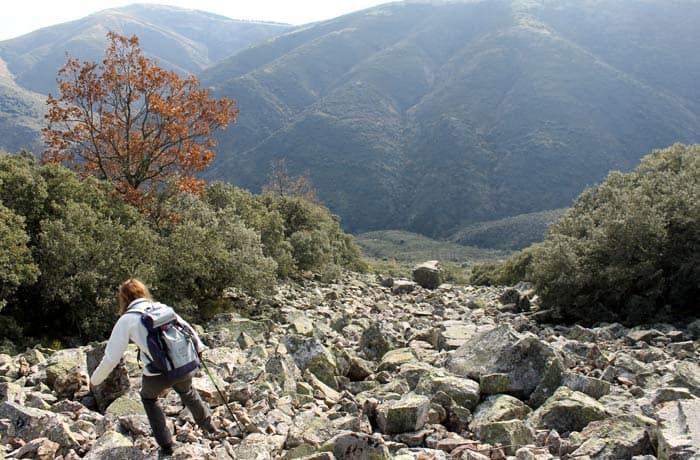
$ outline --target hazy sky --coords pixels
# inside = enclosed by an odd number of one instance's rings
[[[160,1],[116,0],[2,0],[0,19],[0,40],[16,37],[47,26],[79,19],[100,10],[137,3],[154,3],[201,10],[219,14],[235,19],[262,20],[298,24],[302,24],[335,17],[375,5],[390,2],[391,0],[212,0],[164,0]]]

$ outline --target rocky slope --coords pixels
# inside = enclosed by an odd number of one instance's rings
[[[247,317],[225,313],[206,326],[202,336],[209,347],[204,356],[238,421],[234,421],[205,373],[195,379],[197,388],[208,399],[220,424],[228,430],[228,438],[211,440],[203,436],[172,391],[163,402],[179,443],[174,458],[260,459],[281,458],[519,459],[584,458],[688,459],[700,457],[700,320],[681,328],[661,323],[631,330],[615,323],[592,328],[541,325],[548,313],[538,310],[536,297],[524,290],[441,285],[431,291],[408,281],[379,280],[370,275],[347,275],[341,284],[320,285],[312,281],[277,286],[274,295],[263,301],[239,297],[232,299]],[[17,356],[0,356],[0,444],[0,458],[120,459],[155,458],[157,451],[139,400],[140,372],[132,349],[110,379],[92,394],[87,391],[87,373],[97,364],[104,344],[92,344],[78,349],[50,350],[36,347]]]

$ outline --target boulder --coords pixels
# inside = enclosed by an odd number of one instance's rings
[[[286,335],[283,340],[285,346],[294,360],[299,369],[303,371],[308,369],[312,373],[325,384],[333,388],[338,388],[336,378],[336,362],[335,357],[318,339],[299,335]]]
[[[441,349],[454,350],[465,344],[468,340],[481,330],[477,325],[472,322],[468,322],[459,320],[447,320],[442,323],[442,327],[439,333],[438,340],[438,347]]]
[[[77,349],[68,349],[58,351],[51,356],[46,363],[46,371],[47,383],[56,392],[59,397],[71,398],[87,384],[87,376],[85,370],[85,354],[81,351]]]
[[[381,432],[387,434],[394,434],[420,430],[426,423],[431,401],[426,396],[409,393],[404,395],[398,400],[386,401],[378,406],[377,411],[377,423]]]
[[[692,338],[696,340],[700,339],[700,319],[698,319],[687,325],[688,332]]]
[[[335,458],[340,459],[365,459],[388,460],[392,458],[389,450],[383,439],[378,436],[373,436],[365,433],[349,432],[344,432],[335,436],[322,447],[321,450],[332,452]]]
[[[690,400],[678,400],[659,404],[656,409],[656,417],[658,424],[658,460],[667,460],[700,458],[700,399],[692,399]]]
[[[531,414],[528,420],[533,427],[539,429],[553,429],[562,434],[581,430],[589,423],[607,418],[608,414],[604,406],[590,396],[572,390],[566,387],[560,387],[544,404]]]
[[[484,443],[499,445],[503,446],[504,451],[509,455],[514,455],[518,447],[533,443],[535,438],[533,431],[523,420],[508,420],[506,421],[500,421],[484,423],[479,424],[475,433],[478,439]]]
[[[237,445],[231,449],[231,458],[238,460],[270,460],[273,458],[270,454],[272,443],[268,436],[260,433],[254,433],[247,436]]]
[[[457,404],[470,410],[474,408],[479,401],[480,395],[478,383],[470,379],[451,375],[427,374],[421,379],[416,387],[415,392],[422,395],[432,396],[439,392],[443,392],[448,396]]]
[[[359,344],[359,348],[369,360],[376,360],[381,358],[389,351],[393,349],[403,347],[402,341],[389,325],[378,322],[373,322],[368,328],[363,331]]]
[[[401,348],[399,349],[391,350],[384,354],[377,369],[379,371],[395,371],[405,364],[418,361],[417,360],[415,353],[411,348]]]
[[[8,455],[12,458],[34,458],[40,460],[51,460],[55,458],[57,452],[60,447],[58,444],[45,437],[40,437],[30,441]]]
[[[19,404],[24,404],[26,398],[26,394],[23,387],[13,382],[2,382],[0,385],[0,402],[7,402],[5,401],[15,402]]]
[[[532,411],[531,408],[518,399],[508,395],[494,395],[488,397],[475,408],[470,426],[470,431],[476,431],[481,424],[512,420],[525,420]]]
[[[126,394],[130,389],[130,384],[128,370],[122,357],[119,363],[110,374],[105,381],[93,388],[93,395],[97,404],[99,411],[104,412],[107,407],[114,401],[121,396]],[[90,350],[86,353],[87,371],[90,376],[98,366],[104,355],[107,342],[102,342]]]
[[[417,285],[416,283],[411,281],[405,280],[395,280],[391,287],[391,292],[396,295],[407,294],[412,293],[416,289]]]
[[[575,391],[582,392],[595,399],[599,399],[610,392],[610,383],[601,379],[594,378],[571,372],[567,372],[563,375],[561,384]]]
[[[476,334],[462,346],[450,353],[447,364],[448,369],[456,375],[468,377],[478,381],[485,375],[494,374],[507,374],[508,379],[502,392],[510,394],[524,400],[530,399],[531,406],[538,406],[559,387],[563,370],[561,362],[552,348],[532,334],[519,334],[507,323]]]
[[[295,394],[297,391],[297,383],[301,378],[301,373],[295,362],[291,356],[278,353],[274,353],[268,360],[265,366],[265,372],[268,382],[273,382],[278,385],[283,394]]]
[[[134,459],[138,460],[147,458],[140,448],[134,446],[132,441],[125,436],[115,431],[107,431],[96,440],[91,450],[84,458],[87,460],[130,460]]]
[[[105,414],[110,414],[117,418],[127,415],[145,415],[145,411],[140,400],[136,400],[131,397],[124,395],[114,400],[105,410]]]
[[[18,437],[25,439],[33,439],[43,435],[46,427],[60,419],[59,415],[52,412],[39,409],[25,407],[14,402],[7,401],[0,404],[0,419],[8,419],[12,421],[9,431],[2,430],[0,434],[0,442],[7,442],[8,439]]]
[[[613,458],[630,458],[637,455],[654,454],[654,449],[648,433],[655,428],[655,420],[644,417],[632,416],[619,416],[604,420],[592,422],[581,431],[580,437],[586,441],[571,454],[571,457],[579,457],[588,456],[593,460],[605,460]]]
[[[679,361],[672,367],[671,371],[666,374],[668,386],[675,386],[688,388],[696,397],[700,397],[700,365],[696,363],[687,361]]]
[[[435,289],[441,285],[441,276],[439,266],[439,262],[436,260],[431,260],[418,265],[413,270],[412,275],[415,282],[422,287],[428,289]]]

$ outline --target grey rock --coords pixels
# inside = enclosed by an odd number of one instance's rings
[[[659,432],[658,439],[658,460],[692,459],[700,458],[700,398],[690,400],[681,400],[662,403],[656,407],[656,416]]]
[[[17,403],[8,401],[0,404],[0,419],[9,419],[12,423],[11,432],[2,432],[0,442],[7,442],[6,437],[18,437],[26,439],[31,439],[42,436],[46,427],[52,423],[56,423],[60,419],[58,414],[44,410],[25,407]]]
[[[439,266],[439,262],[436,260],[430,260],[414,267],[412,274],[414,281],[423,288],[430,289],[435,289],[439,287],[441,283],[441,276]]]
[[[415,352],[410,348],[401,348],[399,349],[391,350],[384,354],[377,368],[378,371],[395,371],[405,364],[418,361],[417,360]]]
[[[416,289],[417,285],[416,283],[411,281],[405,280],[395,280],[391,287],[391,292],[396,295],[406,294],[410,294]]]
[[[96,386],[93,390],[93,394],[99,410],[102,412],[114,401],[121,396],[126,394],[130,389],[130,384],[128,371],[123,357],[104,382]],[[102,342],[88,351],[86,354],[86,361],[88,374],[91,375],[99,364],[103,357],[107,342]]]
[[[379,405],[377,409],[377,423],[379,428],[382,433],[391,434],[420,430],[426,423],[431,401],[425,396],[412,393],[407,393],[399,400],[387,401]]]
[[[598,399],[606,395],[610,392],[610,383],[603,380],[589,377],[572,372],[566,372],[563,376],[561,384],[575,391],[578,391],[586,394],[596,399]]]
[[[605,419],[609,416],[604,406],[594,399],[582,393],[574,391],[566,387],[560,387],[544,404],[531,414],[528,420],[533,427],[539,429],[553,429],[561,433],[565,433],[581,430],[591,422]]]
[[[700,339],[700,319],[698,319],[687,325],[688,332],[693,338],[694,339]]]
[[[388,460],[392,458],[389,449],[382,438],[364,433],[350,432],[345,432],[337,435],[333,438],[324,446],[323,450],[332,450],[336,459],[360,460],[365,459]]]
[[[688,388],[696,397],[700,397],[700,365],[695,362],[685,361],[678,361],[667,374],[668,379],[666,383],[669,386],[676,386]]]
[[[518,399],[508,395],[494,395],[488,397],[475,408],[473,415],[473,419],[470,425],[471,431],[477,431],[480,424],[511,420],[525,420],[532,411],[530,407]]]
[[[478,381],[483,375],[496,374],[508,374],[507,387],[504,392],[525,399],[531,398],[531,405],[538,406],[559,386],[563,370],[560,360],[552,348],[532,334],[519,334],[508,325],[504,324],[475,335],[459,348],[451,353],[448,359],[447,366],[450,371],[457,375],[468,377]]]
[[[454,350],[463,345],[476,334],[481,331],[480,330],[479,326],[471,322],[456,320],[449,320],[442,322],[442,327],[439,333],[438,342],[439,349]]]
[[[629,416],[620,416],[601,421],[590,422],[580,433],[580,437],[587,440],[570,455],[577,458],[588,455],[592,460],[605,460],[613,458],[628,458],[638,455],[646,455],[654,453],[653,445],[648,433],[656,428],[655,420],[643,417]]]
[[[285,346],[293,358],[299,369],[303,371],[307,369],[323,382],[333,388],[337,388],[337,382],[335,378],[337,373],[335,357],[318,339],[299,335],[288,335],[283,338]]]
[[[141,449],[135,447],[130,439],[115,431],[107,431],[95,441],[95,443],[90,451],[84,458],[88,460],[121,460],[142,459],[146,458]]]
[[[470,410],[474,408],[479,401],[480,397],[479,384],[473,380],[451,375],[427,374],[421,379],[415,389],[416,393],[425,395],[432,396],[439,392],[443,392],[457,404]]]
[[[479,424],[476,433],[477,438],[484,443],[495,444],[499,444],[503,446],[505,452],[509,455],[514,455],[519,446],[530,444],[534,441],[535,437],[532,429],[523,420],[509,420],[505,421],[499,421]]]
[[[401,339],[396,335],[390,327],[383,323],[375,322],[363,331],[359,344],[359,348],[369,360],[374,360],[379,359],[392,349],[399,348],[403,346]]]

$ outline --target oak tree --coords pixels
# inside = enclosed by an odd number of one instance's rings
[[[57,80],[60,96],[48,96],[48,125],[43,131],[47,147],[42,156],[44,162],[63,163],[83,175],[92,175],[112,182],[117,192],[125,201],[137,205],[146,212],[152,212],[155,198],[170,190],[199,191],[205,184],[194,175],[209,166],[214,157],[215,139],[212,132],[235,121],[238,111],[233,100],[211,98],[208,90],[199,87],[199,81],[193,76],[182,78],[174,72],[159,67],[155,61],[142,55],[137,36],[128,38],[109,31],[109,44],[102,63],[82,62],[70,57],[59,71]]]

